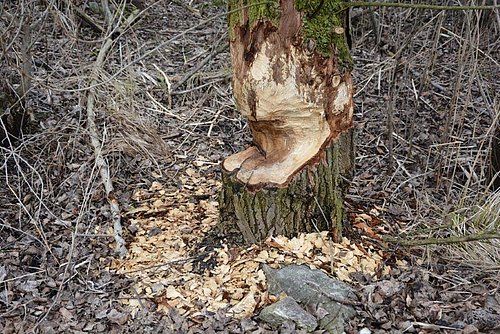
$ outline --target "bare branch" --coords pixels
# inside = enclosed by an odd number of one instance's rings
[[[114,188],[111,180],[109,166],[103,156],[102,151],[102,144],[99,138],[96,122],[96,113],[94,108],[96,99],[96,89],[92,87],[89,91],[87,98],[87,124],[92,146],[93,145],[96,165],[99,169],[112,215],[113,226],[114,230],[115,248],[116,253],[121,257],[125,256],[127,252],[125,241],[122,236],[122,230],[120,208],[119,202],[114,194]],[[99,72],[102,68],[106,56],[111,49],[113,44],[113,39],[109,35],[100,50],[93,68],[91,86],[96,87],[98,80]],[[123,24],[125,28],[134,21],[138,12],[134,11]]]
[[[482,233],[476,233],[463,236],[454,236],[446,238],[432,238],[422,239],[408,240],[389,237],[383,237],[384,241],[396,244],[403,246],[412,246],[435,245],[441,245],[461,243],[468,242],[477,241],[481,241],[495,239],[500,239],[500,234],[496,233],[480,232]]]
[[[500,5],[494,5],[472,6],[449,6],[426,4],[414,4],[402,3],[380,2],[370,2],[357,1],[353,2],[347,3],[345,5],[346,8],[351,7],[391,7],[406,8],[417,9],[440,10],[491,10],[500,9]]]

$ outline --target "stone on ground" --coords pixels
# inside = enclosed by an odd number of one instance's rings
[[[313,308],[322,308],[328,313],[319,320],[319,327],[325,330],[329,333],[342,333],[344,330],[344,324],[357,313],[351,305],[356,302],[356,296],[350,286],[344,283],[331,278],[321,271],[312,269],[303,265],[292,265],[284,267],[281,269],[273,269],[268,266],[264,265],[263,269],[266,275],[269,293],[277,295],[283,292],[288,296],[298,302]]]
[[[315,317],[307,312],[291,297],[285,297],[285,298],[271,305],[264,308],[258,317],[274,327],[278,327],[286,321],[294,322],[298,328],[305,329],[308,331],[314,330],[318,324]]]

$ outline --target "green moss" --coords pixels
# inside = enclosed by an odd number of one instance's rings
[[[314,41],[315,48],[320,54],[326,57],[330,56],[332,52],[336,52],[341,67],[350,67],[352,62],[345,34],[335,32],[335,28],[345,28],[345,12],[343,4],[346,0],[296,0],[295,5],[296,9],[303,13],[303,36],[306,43],[310,40]],[[277,25],[280,17],[279,0],[260,1],[258,0],[228,0],[229,10],[229,17],[230,37],[234,39],[234,27],[238,26],[242,24],[242,11],[247,9],[249,20],[249,27],[253,27],[256,22],[263,19],[269,20]]]
[[[343,208],[344,208],[343,199],[340,193],[341,192],[336,192],[335,198],[334,201],[335,206],[334,211],[331,215],[332,216],[334,220],[332,223],[333,227],[332,226],[332,231],[334,231],[334,236],[337,240],[335,241],[340,241],[342,236],[343,224],[344,213]]]
[[[317,51],[324,56],[331,56],[332,46],[337,50],[337,54],[341,65],[350,65],[352,61],[349,50],[345,34],[341,34],[335,33],[335,28],[345,28],[345,12],[342,5],[345,1],[343,0],[296,0],[296,8],[304,14],[303,19],[303,36],[305,40],[313,40],[316,46]]]
[[[269,20],[275,24],[277,24],[280,17],[279,0],[271,0],[267,1],[255,0],[228,0],[229,10],[229,27],[230,37],[234,38],[234,27],[242,24],[243,10],[248,10],[249,23],[249,27],[253,27],[256,22],[263,19]]]

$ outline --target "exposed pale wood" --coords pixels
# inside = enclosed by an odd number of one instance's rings
[[[268,186],[285,187],[294,175],[307,165],[316,162],[321,151],[336,137],[351,126],[353,109],[352,98],[353,87],[349,72],[340,70],[335,56],[326,57],[301,42],[301,14],[294,8],[294,0],[282,2],[282,12],[280,22],[275,26],[268,22],[260,22],[250,29],[247,25],[234,28],[234,38],[231,42],[231,53],[234,72],[233,87],[234,95],[239,110],[248,120],[255,145],[226,159],[223,164],[225,171],[236,174],[237,179],[251,189],[256,189]],[[337,27],[334,34],[344,34],[343,27]]]

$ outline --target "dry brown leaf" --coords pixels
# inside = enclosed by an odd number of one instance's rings
[[[67,320],[72,320],[74,316],[73,315],[69,310],[63,307],[62,306],[59,310],[59,311],[63,317]]]
[[[380,237],[373,231],[371,227],[366,224],[366,223],[360,221],[353,224],[354,226],[355,227],[361,230],[366,234],[372,238],[376,239],[380,239]]]

